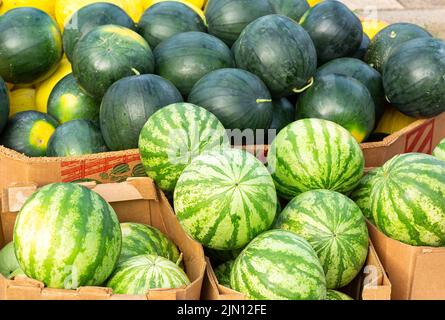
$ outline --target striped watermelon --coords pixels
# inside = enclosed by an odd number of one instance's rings
[[[326,296],[326,281],[322,266],[315,252],[307,241],[290,232],[282,230],[271,230],[260,235],[251,242],[236,260],[231,272],[231,288],[244,294],[250,299],[257,300],[324,300]]]
[[[279,217],[276,227],[293,232],[307,240],[316,251],[325,271],[328,289],[336,289],[348,285],[358,274],[364,265],[368,252],[369,238],[365,219],[359,207],[350,199],[339,193],[326,190],[317,190],[304,193],[292,200]]]
[[[75,289],[81,286],[94,286],[101,285],[112,273],[120,254],[122,237],[118,219],[112,207],[102,198],[97,194],[85,187],[74,184],[56,183],[42,188],[31,196],[25,203],[17,217],[14,230],[14,239],[15,253],[21,268],[28,277],[41,281],[47,286],[53,288]]]
[[[341,292],[333,290],[328,290],[326,300],[353,300],[351,297]]]
[[[436,147],[433,152],[433,156],[434,156],[439,159],[445,161],[445,139],[443,139]]]
[[[230,261],[224,263],[219,266],[215,269],[215,274],[218,280],[218,283],[223,286],[230,288],[230,277],[231,271],[235,261],[234,260],[230,260]]]
[[[176,245],[159,230],[151,226],[135,223],[121,223],[122,237],[122,248],[119,261],[122,262],[127,260],[135,256],[147,254],[152,255],[158,255],[170,260],[176,264],[180,259],[180,253]]]
[[[184,271],[171,261],[162,257],[154,255],[142,255],[133,257],[126,261],[119,264],[114,273],[108,281],[107,286],[113,289],[113,293],[118,294],[139,295],[146,294],[150,289],[173,288],[178,288],[189,285],[190,281]]]
[[[441,247],[445,246],[445,162],[425,154],[411,153],[394,157],[378,170],[373,182],[371,193],[371,208],[375,224],[379,229],[389,237],[407,244],[417,246],[424,246]]]
[[[236,149],[226,149],[226,150],[210,152],[198,157],[186,168],[178,181],[174,194],[174,205],[179,221],[189,235],[209,248],[221,250],[228,250],[241,248],[246,245],[259,234],[269,229],[274,221],[277,205],[277,197],[272,178],[263,164],[252,155],[244,151]]]
[[[291,124],[281,131],[273,142],[268,157],[269,167],[272,173],[278,193],[284,198],[290,199],[299,194],[310,190],[325,189],[346,193],[352,191],[359,182],[363,175],[365,163],[363,153],[360,146],[347,130],[332,122],[319,119],[302,119]]]
[[[374,169],[364,176],[358,185],[356,189],[352,192],[350,196],[353,201],[358,205],[361,210],[363,214],[368,220],[373,221],[371,209],[371,198],[370,198],[373,182],[373,180],[377,173],[378,169]]]
[[[12,242],[4,246],[0,251],[0,274],[7,278],[11,277],[14,273],[14,272],[20,268],[19,264],[15,256],[14,249],[14,245]]]
[[[159,187],[166,191],[173,191],[178,179],[182,172],[191,160],[205,151],[225,147],[229,145],[229,141],[225,129],[215,116],[203,108],[187,103],[176,103],[163,108],[151,116],[140,133],[139,146],[142,162],[149,177],[156,181]]]

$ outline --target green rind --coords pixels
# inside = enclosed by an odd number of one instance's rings
[[[121,223],[122,237],[122,248],[119,262],[121,263],[133,257],[141,255],[157,255],[170,260],[174,263],[178,263],[180,259],[180,253],[176,245],[159,230],[151,226],[135,223]]]
[[[270,94],[264,83],[255,75],[243,70],[226,68],[214,71],[206,75],[196,83],[189,94],[188,101],[193,104],[203,107],[215,115],[221,122],[226,129],[238,129],[242,130],[249,129],[267,129],[271,122],[272,118],[273,107]]]
[[[109,87],[115,82],[125,77],[137,74],[146,74],[153,73],[154,69],[154,58],[150,47],[140,35],[133,31],[123,27],[110,25],[96,27],[80,39],[75,48],[73,55],[73,73],[80,86],[90,95],[97,99],[102,99]]]
[[[351,297],[341,292],[333,290],[328,290],[327,293],[326,300],[353,300]]]
[[[4,81],[0,76],[0,134],[1,134],[7,124],[10,110],[10,102],[9,98],[8,89]]]
[[[317,63],[316,50],[310,37],[307,32],[292,19],[278,15],[268,15],[254,21],[245,28],[232,48],[235,58],[237,67],[247,70],[260,77],[269,89],[272,95],[276,98],[284,97],[306,86],[311,78],[315,74]]]
[[[0,75],[6,82],[17,84],[32,84],[43,80],[49,76],[56,69],[59,62],[62,58],[63,52],[61,34],[54,20],[44,12],[35,8],[25,7],[21,7],[9,11],[1,16],[0,22]]]
[[[430,33],[421,27],[410,23],[395,23],[386,27],[376,34],[372,40],[365,57],[365,61],[372,67],[381,73],[383,73],[384,68],[387,63],[387,61],[391,55],[393,50],[405,42],[413,39],[427,37],[431,37]]]
[[[92,3],[82,8],[75,13],[66,24],[63,31],[63,47],[68,60],[72,62],[74,49],[81,37],[96,27],[109,24],[118,25],[130,29],[135,30],[135,25],[133,21],[123,9],[111,3],[102,3]]]
[[[306,0],[269,0],[270,5],[274,8],[275,13],[286,16],[298,22],[301,18],[310,7]]]
[[[439,159],[445,161],[445,139],[443,139],[435,148],[433,151],[433,156],[434,156]]]
[[[184,96],[188,95],[195,83],[199,81],[205,75],[217,69],[234,67],[234,62],[231,51],[222,41],[215,37],[205,33],[199,32],[185,32],[173,36],[164,41],[155,48],[154,53],[156,64],[156,74],[157,74],[171,81],[179,90]]]
[[[361,44],[359,48],[355,53],[350,56],[353,58],[359,59],[363,61],[371,43],[371,41],[369,37],[366,33],[363,33],[363,36]]]
[[[376,113],[376,119],[378,120],[382,117],[384,110],[385,94],[383,88],[382,77],[379,72],[374,69],[364,62],[354,58],[339,58],[326,63],[317,70],[317,77],[333,74],[339,74],[351,77],[361,82],[369,91],[374,101]]]
[[[323,1],[308,10],[300,20],[300,24],[309,34],[314,43],[317,52],[317,56],[319,65],[337,58],[349,56],[355,53],[360,47],[363,37],[363,30],[362,25],[358,17],[345,5],[339,1]]]
[[[82,286],[97,286],[102,284],[111,274],[116,265],[121,249],[121,232],[118,219],[112,207],[99,195],[85,187],[74,184],[56,183],[45,186],[31,196],[25,203],[17,217],[14,229],[14,244],[16,256],[22,269],[28,277],[41,281],[48,287],[53,288],[75,289]]]
[[[57,83],[57,84],[52,91],[49,97],[47,106],[48,112],[51,115],[62,124],[74,120],[88,120],[98,124],[99,122],[99,117],[100,103],[85,93],[79,86],[76,80],[72,74],[69,74]]]
[[[267,230],[271,227],[275,217],[277,205],[277,198],[273,181],[269,173],[262,163],[249,153],[236,149],[226,149],[206,153],[194,159],[179,178],[174,194],[174,205],[177,216],[185,231],[193,238],[209,248],[220,250],[229,250],[242,248],[258,235]]]
[[[193,159],[206,151],[228,147],[229,143],[225,129],[215,116],[203,108],[187,103],[176,103],[161,109],[149,118],[142,130],[139,139],[139,148],[143,165],[144,165],[147,175],[153,179],[162,190],[173,191],[179,178],[183,171]]]
[[[6,278],[10,278],[12,274],[13,275],[16,270],[20,268],[20,266],[15,256],[14,249],[14,245],[11,241],[10,243],[3,247],[0,251],[0,274],[4,276]]]
[[[363,175],[365,163],[363,153],[360,146],[347,130],[330,121],[315,119],[305,119],[293,123],[282,130],[272,144],[268,157],[268,164],[278,192],[283,198],[290,199],[303,192],[320,189],[326,189],[343,193],[348,193],[356,187]]]
[[[349,131],[357,140],[360,143],[366,140],[373,130],[375,126],[375,105],[368,89],[359,81],[353,78],[338,74],[330,74],[316,77],[313,85],[299,97],[296,114],[296,119],[301,119],[314,118],[328,120],[337,123]]]
[[[283,98],[273,101],[273,110],[272,121],[268,129],[276,130],[276,134],[277,134],[288,125],[293,122],[294,122],[296,113],[296,108],[290,103],[288,99]]]
[[[32,126],[38,121],[42,121],[47,123],[55,129],[58,125],[57,121],[52,117],[46,114],[34,111],[24,111],[16,114],[10,119],[0,138],[0,144],[8,148],[31,157],[41,157],[46,156],[47,146],[33,146],[29,141],[29,137]]]
[[[210,0],[207,5],[205,10],[205,14],[208,26],[209,33],[217,37],[223,41],[229,46],[232,46],[246,26],[258,18],[275,13],[274,9],[268,0],[257,0],[253,1],[249,0]]]
[[[217,267],[214,272],[220,285],[230,288],[230,276],[232,268],[235,262],[234,260],[230,260],[230,261],[224,263]]]
[[[365,175],[361,180],[354,191],[351,193],[350,198],[358,205],[362,212],[365,217],[373,223],[373,218],[371,208],[371,197],[370,199],[374,179],[380,169],[374,169]]]
[[[290,232],[282,230],[272,230],[264,233],[257,237],[247,246],[236,260],[231,273],[231,287],[235,290],[245,294],[249,299],[258,300],[324,300],[326,296],[326,279],[321,265],[315,252],[307,241]]]
[[[171,82],[156,75],[142,75],[123,78],[116,82],[109,88],[102,101],[100,108],[100,127],[106,143],[109,148],[114,151],[132,149],[138,147],[138,142],[141,131],[148,119],[157,111],[166,106],[183,101],[181,94]]]
[[[72,120],[58,127],[49,141],[46,155],[49,157],[66,157],[86,155],[100,153],[108,151],[99,128],[92,122],[84,120]]]
[[[387,100],[400,111],[409,116],[419,118],[431,118],[436,116],[445,111],[445,87],[444,83],[445,65],[445,41],[437,39],[424,37],[405,42],[399,46],[393,51],[386,64],[383,73],[383,82]]]
[[[369,242],[367,227],[364,217],[359,207],[351,200],[340,193],[324,190],[317,190],[304,193],[293,199],[281,214],[277,223],[278,228],[293,232],[307,240],[317,253],[326,275],[327,289],[337,289],[346,286],[359,274],[367,258]]]
[[[412,153],[397,156],[386,163],[374,178],[371,194],[371,207],[375,225],[384,233],[391,238],[413,246],[422,246],[441,247],[445,246],[445,190],[445,162],[428,155]]]
[[[141,255],[132,258],[122,263],[120,263],[111,277],[108,281],[107,286],[113,289],[113,294],[141,295],[145,295],[151,289],[171,289],[185,287],[191,283],[184,271],[170,260],[154,255]]]
[[[194,31],[199,32],[206,32],[207,30],[203,20],[195,11],[185,4],[178,2],[169,1],[165,2],[156,3],[147,9],[138,23],[138,31],[153,49],[163,41],[179,33]]]

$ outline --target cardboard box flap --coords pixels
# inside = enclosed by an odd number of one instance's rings
[[[149,200],[158,201],[158,196],[155,185],[152,179],[148,178],[129,178],[126,182],[122,183],[98,184],[94,182],[79,183],[79,184],[88,188],[99,194],[101,196],[109,203],[129,201],[140,200]],[[21,185],[15,185],[8,187],[2,195],[2,212],[19,212],[26,201],[37,189],[37,184],[32,183]]]

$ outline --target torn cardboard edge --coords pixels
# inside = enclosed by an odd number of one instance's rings
[[[186,287],[174,289],[157,289],[151,290],[145,295],[121,295],[113,294],[111,288],[101,287],[82,287],[76,290],[70,290],[46,288],[42,282],[24,277],[17,277],[13,280],[8,280],[0,275],[0,300],[133,300],[199,300],[206,266],[203,248],[200,244],[190,238],[182,228],[164,194],[156,188],[153,180],[146,178],[133,178],[123,183],[113,183],[100,185],[88,184],[84,185],[104,197],[115,210],[120,222],[133,222],[151,225],[158,229],[173,241],[184,255],[184,261],[186,272],[192,283]],[[0,215],[0,245],[2,246],[12,241],[14,224],[18,212],[26,200],[38,187],[34,184],[16,185],[6,189],[3,193],[1,204],[2,209]]]
[[[445,263],[445,247],[438,248],[432,247],[415,247],[390,238],[383,233],[376,227],[368,221],[368,229],[377,252],[392,284],[392,298],[395,300],[445,300],[445,275],[444,271]]]
[[[346,287],[347,293],[356,298],[359,298],[363,300],[391,300],[391,284],[380,261],[372,243],[370,243],[368,256],[364,267],[361,272],[351,284]],[[243,294],[226,287],[219,284],[209,259],[206,257],[207,264],[206,273],[203,285],[203,291],[202,298],[205,300],[246,300],[246,296]]]

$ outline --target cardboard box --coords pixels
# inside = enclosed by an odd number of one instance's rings
[[[397,300],[445,300],[445,248],[421,247],[416,247],[408,245],[392,239],[386,236],[370,223],[368,223],[368,228],[373,242],[384,267],[392,284],[392,299]]]
[[[203,249],[201,245],[187,236],[181,226],[163,193],[158,190],[150,178],[132,178],[123,183],[101,184],[89,183],[85,185],[103,197],[106,201],[110,203],[116,212],[121,222],[134,222],[152,225],[161,231],[177,244],[184,256],[185,270],[192,283],[186,288],[151,290],[145,295],[132,296],[128,295],[113,295],[111,288],[95,287],[82,287],[77,290],[65,290],[45,288],[43,283],[23,277],[18,277],[13,280],[8,280],[0,275],[0,300],[8,299],[13,300],[112,300],[199,300],[206,266]],[[12,241],[14,223],[18,212],[26,200],[37,188],[37,184],[29,185],[10,186],[3,193],[1,204],[0,225],[0,248]]]
[[[390,159],[399,154],[415,152],[431,154],[434,148],[445,136],[445,113],[434,118],[418,120],[402,130],[387,137],[381,142],[362,143],[361,147],[364,153],[367,168],[380,167],[384,165]],[[247,146],[243,148],[257,156],[263,163],[267,163],[267,156],[270,146],[266,145],[257,145],[255,146]]]
[[[369,254],[365,265],[362,271],[351,284],[346,287],[343,291],[352,297],[357,300],[391,300],[391,284],[387,276],[372,244],[370,244]],[[207,265],[206,274],[203,285],[203,291],[202,298],[205,300],[244,300],[247,298],[242,294],[219,284],[210,262],[207,257]]]

